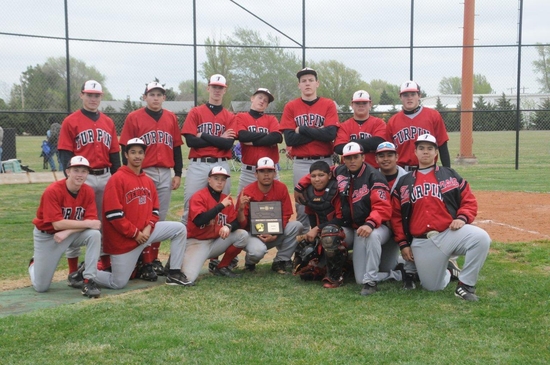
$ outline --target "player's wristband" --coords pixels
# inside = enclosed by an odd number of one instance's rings
[[[230,232],[232,228],[231,224],[225,224],[224,226],[228,228],[229,228]]]

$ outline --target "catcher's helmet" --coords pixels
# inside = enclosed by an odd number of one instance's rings
[[[338,226],[333,224],[329,224],[322,229],[321,233],[321,237],[320,239],[322,246],[328,254],[334,252],[342,243],[345,237],[345,234],[342,228]]]

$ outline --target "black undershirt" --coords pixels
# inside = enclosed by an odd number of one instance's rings
[[[318,96],[316,99],[309,101],[305,101],[307,100],[302,99],[303,102],[310,106],[314,105],[320,98]]]
[[[158,110],[160,111],[155,111],[148,109],[150,108],[145,107],[145,112],[154,119],[158,122],[162,116],[163,112],[163,109]]]
[[[263,112],[259,112],[255,110],[250,109],[249,113],[254,119],[258,119],[264,115],[264,113]]]
[[[211,110],[211,112],[215,115],[219,114],[223,109],[223,106],[221,105],[215,105],[208,103],[206,103],[207,107]]]
[[[409,115],[417,113],[420,110],[421,106],[420,104],[419,106],[414,109],[409,111],[404,109],[403,110],[404,114]]]
[[[100,112],[98,111],[94,112],[86,110],[87,109],[82,108],[81,111],[85,116],[94,121],[94,122],[98,120],[100,116]]]

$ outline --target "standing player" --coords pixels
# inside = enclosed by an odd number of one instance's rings
[[[231,197],[222,192],[230,176],[225,168],[216,165],[208,174],[208,186],[200,190],[190,198],[190,203],[188,230],[188,242],[182,269],[192,283],[196,280],[205,261],[209,258],[217,257],[225,252],[223,259],[216,265],[212,267],[212,272],[217,275],[233,278],[239,276],[231,270],[230,265],[232,261],[242,250],[246,245],[248,238],[248,233],[244,230],[238,229],[237,214]]]
[[[471,225],[477,214],[477,202],[467,182],[452,169],[435,165],[438,148],[437,140],[433,135],[423,134],[418,137],[415,150],[419,165],[418,170],[404,176],[393,191],[392,201],[393,211],[391,220],[396,242],[398,242],[404,259],[415,263],[422,286],[431,291],[442,290],[449,284],[452,275],[448,269],[449,258],[454,255],[465,255],[464,267],[458,276],[458,284],[455,292],[456,296],[468,301],[478,301],[475,290],[479,272],[486,259],[491,241],[489,235],[479,227]]]
[[[140,169],[145,158],[146,145],[141,139],[135,138],[127,141],[125,148],[126,165],[120,168],[118,172],[114,174],[107,184],[105,190],[103,209],[104,222],[103,237],[103,248],[105,252],[111,255],[111,272],[105,271],[98,271],[96,280],[99,284],[112,289],[121,289],[127,284],[142,251],[153,243],[169,239],[171,240],[170,251],[172,261],[176,270],[169,269],[165,284],[172,285],[188,286],[193,285],[180,270],[183,259],[186,243],[187,228],[180,222],[159,221],[159,202],[154,182]]]
[[[450,167],[450,157],[447,142],[449,139],[444,122],[438,111],[420,105],[420,87],[413,81],[405,81],[400,88],[400,97],[402,104],[402,110],[390,118],[387,124],[387,131],[386,140],[391,141],[395,144],[399,153],[398,165],[409,171],[415,170],[418,166],[418,162],[415,152],[415,142],[418,137],[423,134],[432,134],[440,144],[439,147],[441,162],[443,166]]]
[[[372,166],[378,168],[375,158],[375,152],[379,144],[385,141],[386,135],[386,123],[381,119],[370,115],[372,104],[370,96],[366,90],[359,90],[354,93],[352,98],[351,107],[354,113],[353,116],[341,124],[336,137],[334,150],[337,154],[342,155],[344,145],[351,141],[356,142],[362,146],[366,162]]]
[[[310,165],[317,160],[322,160],[332,165],[333,142],[337,134],[339,120],[334,100],[317,96],[317,91],[319,84],[316,71],[310,68],[305,68],[296,73],[299,81],[298,86],[301,92],[301,97],[287,103],[284,108],[279,129],[284,133],[286,145],[292,147],[292,154],[294,159],[293,168],[293,184],[296,185],[302,176],[308,174]],[[303,206],[296,203],[297,218],[305,228],[309,228],[309,222]]]
[[[168,212],[171,198],[171,191],[178,189],[180,185],[183,165],[181,148],[182,144],[182,139],[180,134],[177,116],[172,112],[162,108],[162,104],[166,99],[166,94],[164,86],[157,82],[150,82],[146,87],[143,98],[147,104],[144,108],[131,112],[126,119],[120,137],[120,143],[123,149],[129,139],[138,138],[143,140],[147,146],[147,153],[142,165],[144,173],[154,181],[158,194],[160,207],[159,214],[159,221],[165,221]],[[159,275],[164,275],[164,268],[158,257],[160,242],[156,242],[142,251],[142,266],[139,274],[148,281]],[[173,167],[175,176],[170,175]],[[126,163],[124,156],[122,161]]]
[[[255,266],[265,255],[270,248],[277,247],[277,253],[272,264],[272,270],[282,274],[292,271],[291,257],[297,245],[296,236],[302,232],[303,226],[299,221],[289,221],[293,211],[288,189],[282,182],[275,180],[276,170],[274,161],[267,157],[262,157],[257,161],[255,174],[257,181],[246,186],[241,192],[237,204],[239,226],[250,232],[250,202],[277,201],[281,202],[283,235],[260,234],[251,236],[245,249],[247,253],[245,260],[245,271],[255,271]]]
[[[82,294],[89,297],[99,297],[101,292],[96,285],[97,262],[101,243],[101,223],[98,219],[93,189],[84,183],[88,175],[90,165],[86,158],[79,156],[75,156],[70,159],[65,172],[68,178],[51,184],[44,192],[41,198],[36,217],[33,221],[35,227],[33,232],[34,244],[34,255],[29,266],[29,273],[33,287],[38,292],[45,292],[49,288],[57,266],[62,255],[69,247],[87,246],[85,264],[80,269],[74,273],[79,277],[74,280],[82,281]]]
[[[227,88],[225,77],[219,74],[214,74],[210,79],[207,89],[209,96],[208,103],[191,109],[181,129],[181,133],[190,149],[188,157],[190,161],[185,180],[184,195],[184,210],[182,218],[182,223],[187,224],[189,212],[189,199],[199,190],[207,186],[204,177],[208,174],[212,167],[220,165],[228,171],[230,170],[228,160],[232,158],[231,150],[236,136],[234,120],[234,115],[222,106],[223,97]],[[225,194],[230,193],[230,178],[224,189]]]
[[[82,87],[80,97],[83,103],[82,109],[73,113],[63,120],[58,142],[58,148],[62,165],[66,166],[73,155],[80,155],[89,160],[91,169],[85,183],[94,189],[97,211],[100,215],[102,209],[103,195],[105,186],[109,178],[120,166],[120,149],[114,124],[111,118],[98,111],[101,102],[103,93],[101,84],[94,80],[88,80]],[[78,257],[81,249],[71,247],[66,254],[68,260],[70,272],[76,272],[78,265]],[[102,256],[103,265],[109,265],[108,256]],[[73,285],[80,286],[78,282]]]
[[[355,142],[350,142],[343,147],[344,164],[337,167],[334,172],[341,198],[342,207],[341,211],[344,222],[344,230],[347,238],[353,236],[353,263],[356,282],[363,285],[360,295],[369,295],[375,293],[378,289],[376,282],[389,279],[402,280],[401,272],[390,270],[386,272],[380,272],[382,252],[382,246],[388,244],[391,234],[390,229],[383,223],[389,220],[391,216],[391,208],[389,190],[386,180],[380,172],[364,162],[363,152],[361,146]]]
[[[238,191],[239,192],[247,185],[256,181],[255,172],[255,167],[258,160],[264,156],[271,158],[277,164],[279,161],[279,156],[278,143],[282,143],[282,136],[279,130],[279,123],[275,117],[264,113],[269,104],[275,99],[268,89],[262,88],[258,88],[251,98],[251,107],[249,112],[237,114],[236,119],[238,138],[241,144],[241,157],[242,165]]]

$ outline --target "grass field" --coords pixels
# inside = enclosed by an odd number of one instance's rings
[[[431,293],[418,289],[411,292],[401,291],[399,283],[382,283],[380,292],[368,298],[359,296],[360,287],[351,281],[337,290],[324,290],[319,283],[304,282],[295,277],[272,275],[268,265],[261,265],[259,273],[234,280],[207,275],[193,288],[159,287],[20,315],[0,318],[0,359],[2,364],[134,364],[138,363],[235,364],[549,364],[550,357],[550,241],[507,244],[494,242],[478,284],[479,303],[467,303],[453,297],[454,284],[441,292]],[[481,143],[485,149],[473,147],[480,164],[456,168],[472,183],[474,190],[515,190],[549,192],[548,152],[539,147],[548,143],[550,135],[533,132],[528,139],[539,148],[522,147],[533,161],[520,162],[520,170],[514,170],[512,133],[475,135],[475,146]],[[26,267],[32,252],[32,219],[45,184],[0,185],[0,224],[3,259],[0,282],[27,279]],[[18,141],[18,158],[38,171],[42,168],[39,149],[40,138],[22,136]],[[173,194],[169,219],[178,221],[184,194],[181,188]],[[291,171],[283,170],[282,181],[291,184]],[[457,147],[451,143],[451,154],[456,155]],[[62,259],[59,268],[66,269],[66,260]],[[234,173],[234,190],[239,175]],[[451,141],[459,139],[457,135],[451,135]],[[161,248],[166,252],[166,242]]]

